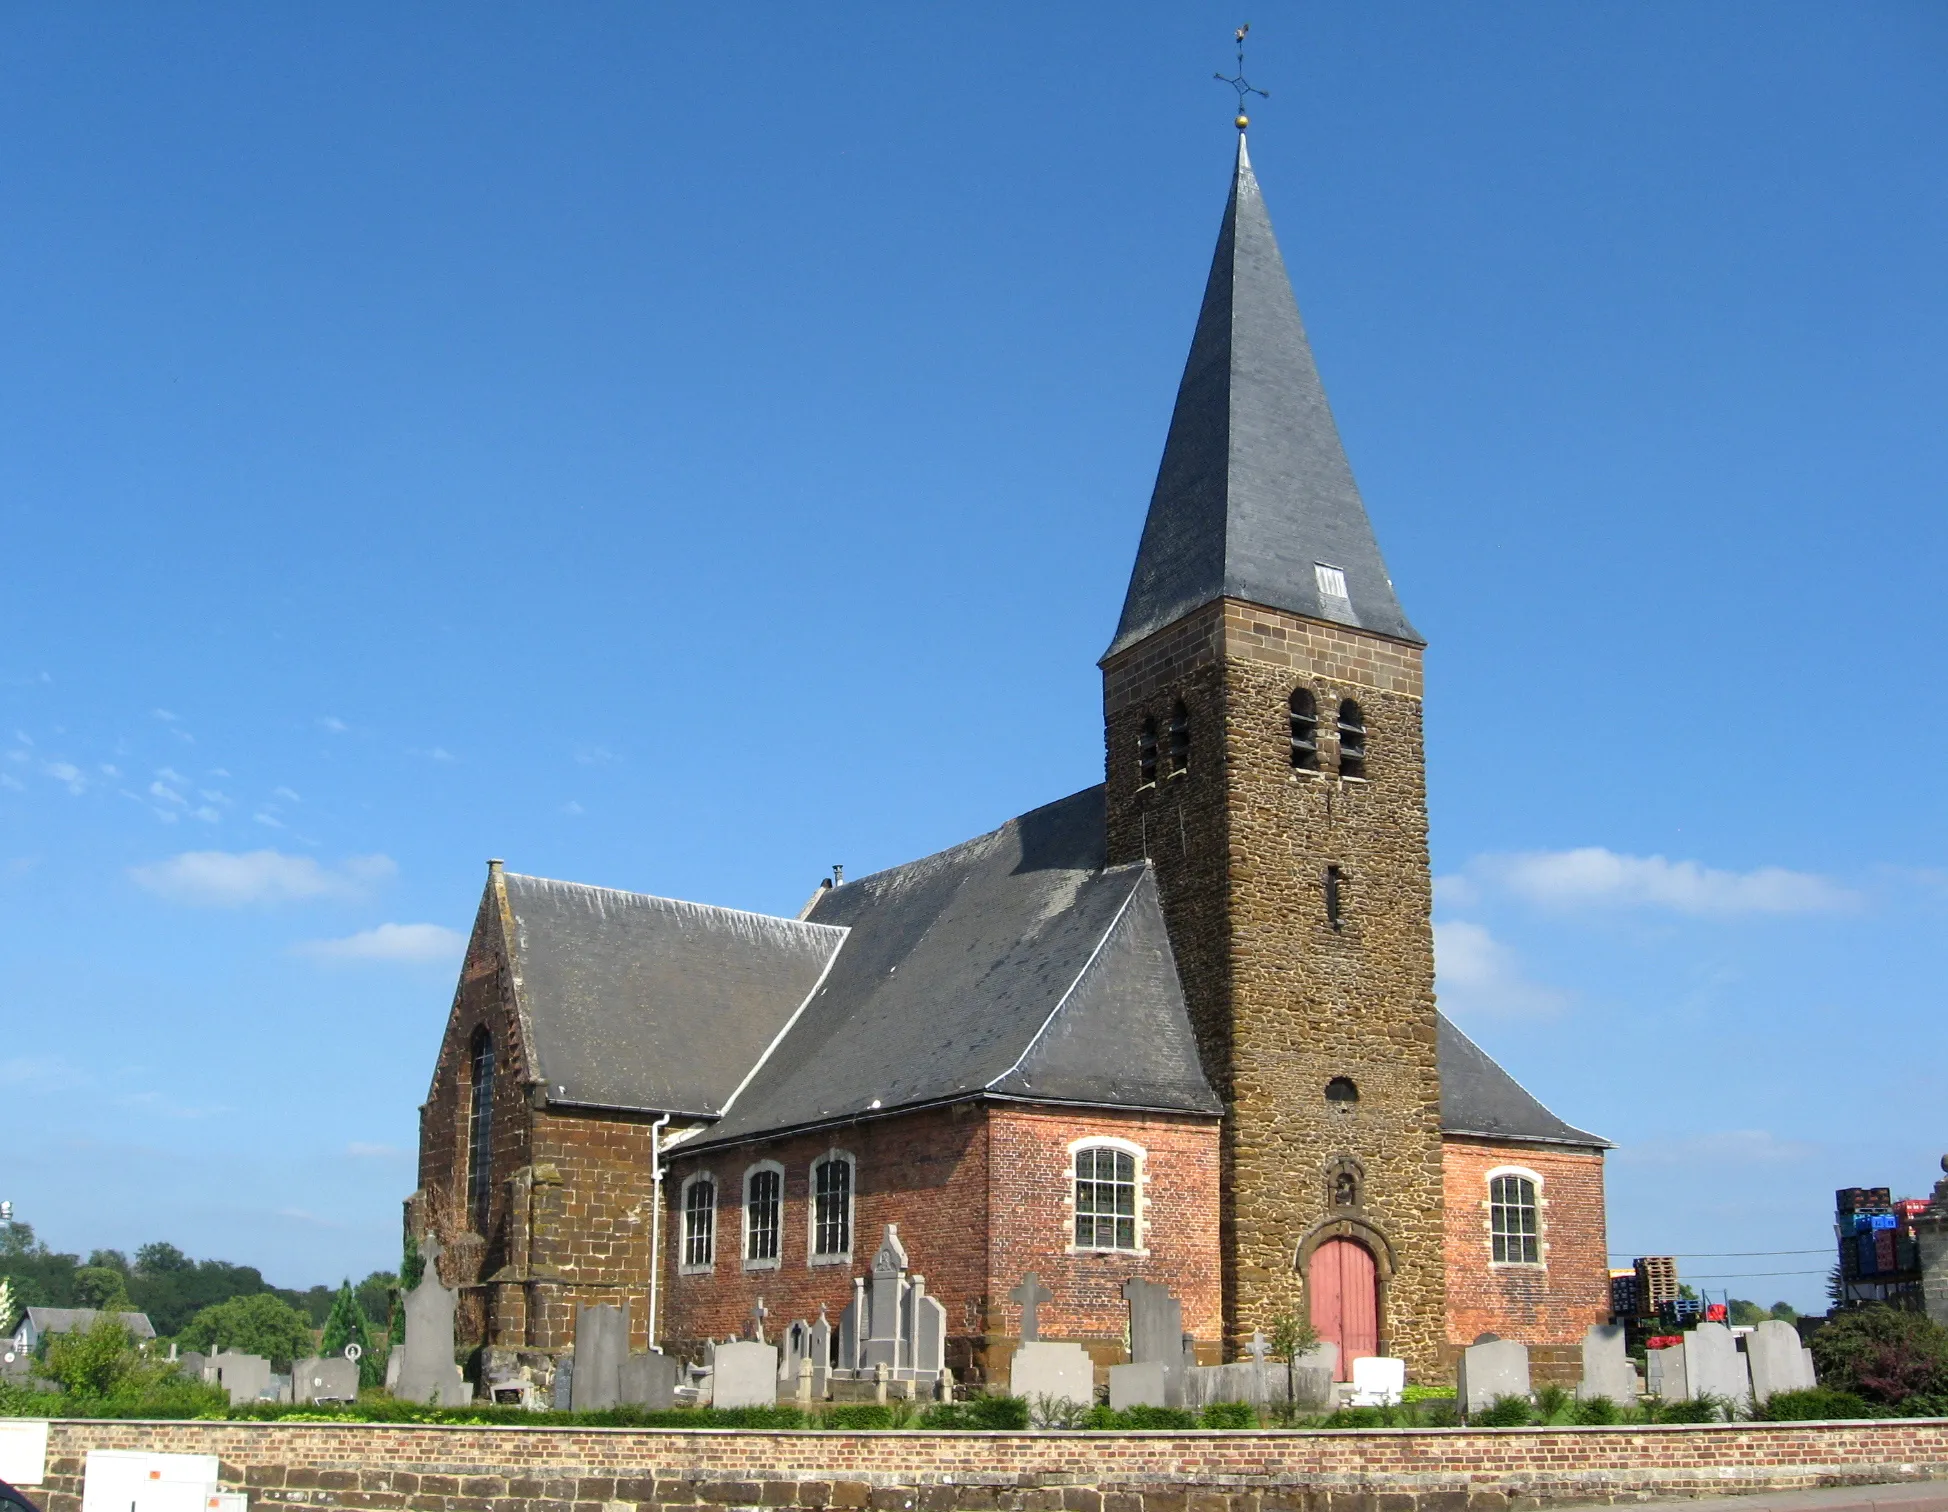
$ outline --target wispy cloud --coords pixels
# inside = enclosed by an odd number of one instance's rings
[[[293,803],[301,803],[302,799],[297,793],[288,787],[281,786],[274,789],[272,796]]]
[[[458,760],[454,755],[443,747],[438,745],[428,748],[409,748],[406,754],[439,763],[450,763]]]
[[[285,824],[275,816],[265,812],[257,812],[252,816],[255,823],[274,829],[281,830],[286,828]]]
[[[374,962],[411,964],[446,963],[455,960],[465,947],[466,937],[455,930],[429,923],[402,924],[386,923],[343,938],[304,942],[294,947],[297,952],[318,960],[337,962]]]
[[[1568,994],[1528,979],[1515,952],[1499,941],[1484,926],[1460,920],[1436,920],[1434,927],[1438,997],[1443,1010],[1458,1017],[1536,1018],[1557,1014],[1570,1002]]]
[[[190,905],[234,907],[249,904],[364,897],[375,884],[394,876],[397,865],[382,854],[349,858],[335,868],[327,868],[314,859],[267,849],[249,852],[190,851],[156,863],[130,868],[129,875],[139,886],[169,900]]]
[[[1629,856],[1599,846],[1561,851],[1478,856],[1459,875],[1441,878],[1436,893],[1445,902],[1462,906],[1495,889],[1540,905],[1562,909],[1609,907],[1657,908],[1693,916],[1777,915],[1843,912],[1860,906],[1861,896],[1817,874],[1771,866],[1736,872],[1713,868],[1692,860]]]
[[[173,723],[179,718],[174,712],[161,708],[152,709],[152,717],[159,721],[167,723]]]
[[[0,788],[9,789],[15,791],[25,791],[25,784],[10,774],[0,770]]]
[[[1628,1164],[1685,1166],[1702,1170],[1724,1166],[1794,1163],[1804,1161],[1817,1152],[1814,1145],[1781,1138],[1763,1129],[1717,1131],[1652,1139],[1621,1145],[1614,1158]]]
[[[160,1092],[146,1091],[126,1095],[113,1099],[117,1105],[137,1110],[155,1116],[184,1120],[192,1120],[215,1116],[232,1111],[228,1105],[213,1104],[201,1106],[177,1102]]]
[[[46,762],[42,770],[50,777],[66,786],[71,794],[80,795],[86,791],[88,784],[86,776],[79,768],[65,761]]]
[[[571,817],[583,815],[586,811],[578,801],[570,800],[562,806],[561,812]]]
[[[345,721],[334,716],[321,716],[315,721],[318,727],[332,734],[342,734],[347,733],[350,727]]]
[[[617,753],[605,746],[598,744],[580,747],[576,750],[574,759],[579,764],[597,766],[619,763],[623,758]]]

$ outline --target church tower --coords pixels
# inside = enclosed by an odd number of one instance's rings
[[[1207,1075],[1224,1104],[1221,1225],[1224,1330],[1234,1344],[1296,1310],[1351,1354],[1397,1353],[1422,1377],[1438,1368],[1445,1333],[1441,1126],[1421,711],[1423,642],[1399,605],[1337,432],[1241,134],[1233,183],[1119,627],[1104,660],[1109,862],[1152,861]]]

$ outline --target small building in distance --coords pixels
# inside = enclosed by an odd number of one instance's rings
[[[97,1309],[77,1308],[28,1307],[14,1331],[12,1341],[16,1354],[32,1354],[48,1336],[89,1330],[103,1314]],[[122,1312],[114,1314],[137,1342],[152,1340],[158,1335],[147,1314],[139,1312]]]

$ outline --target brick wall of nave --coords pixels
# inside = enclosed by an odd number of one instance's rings
[[[1441,1157],[1418,649],[1229,601],[1203,609],[1125,653],[1105,669],[1111,860],[1152,859],[1207,1065],[1226,1104],[1222,1235],[1226,1331],[1234,1344],[1287,1309],[1309,1306],[1299,1260],[1328,1224],[1375,1249],[1382,1275],[1381,1342],[1426,1377],[1439,1371],[1445,1332]],[[1137,742],[1145,718],[1166,722],[1179,697],[1192,713],[1192,766],[1184,777],[1141,784]],[[1365,780],[1339,777],[1334,715],[1344,698],[1358,701],[1368,733]],[[1292,768],[1289,697],[1302,684],[1316,699],[1320,771]],[[1334,1207],[1330,1177],[1337,1167],[1359,1172],[1355,1204]],[[1326,918],[1325,867],[1341,867],[1339,927]],[[1360,1090],[1357,1103],[1329,1102],[1324,1087],[1334,1077],[1349,1077]]]
[[[1577,1345],[1590,1325],[1610,1321],[1603,1153],[1599,1150],[1449,1137],[1444,1143],[1448,1341],[1465,1347],[1485,1332],[1533,1345]],[[1489,1196],[1490,1176],[1502,1170],[1524,1172],[1536,1179],[1542,1260],[1540,1265],[1494,1263]]]

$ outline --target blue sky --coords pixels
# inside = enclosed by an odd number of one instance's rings
[[[10,11],[0,45],[0,967],[8,1128],[0,1194],[64,1248],[169,1240],[304,1285],[392,1263],[426,1081],[488,855],[522,871],[790,913],[835,860],[856,876],[948,844],[1100,778],[1099,681],[1226,190],[1230,13],[1205,4],[685,9],[592,1],[575,7],[80,5]],[[1740,1296],[1817,1300],[1820,1248],[1835,1185],[1926,1190],[1942,1148],[1942,927],[1948,919],[1944,567],[1948,12],[1932,4],[1630,3],[1275,5],[1252,14],[1256,162],[1350,452],[1405,605],[1430,641],[1427,719],[1444,1004],[1559,1113],[1613,1137],[1611,1244],[1678,1254]]]

